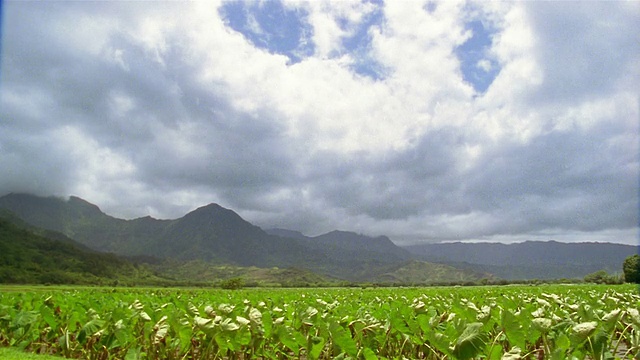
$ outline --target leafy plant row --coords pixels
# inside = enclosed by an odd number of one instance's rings
[[[634,359],[640,354],[640,296],[632,286],[558,286],[554,287],[500,287],[417,289],[348,289],[216,291],[156,290],[65,290],[41,292],[0,293],[0,345],[24,348],[33,352],[55,354],[70,358],[97,359],[323,359],[342,358],[365,359]]]

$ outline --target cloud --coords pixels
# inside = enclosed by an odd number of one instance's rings
[[[626,79],[640,75],[640,66],[638,59],[640,36],[625,31],[637,25],[640,14],[640,7],[633,3],[621,3],[613,8],[604,3],[588,3],[572,6],[568,3],[557,2],[543,6],[532,3],[527,4],[527,13],[529,21],[535,29],[537,38],[536,49],[536,60],[540,65],[544,82],[532,95],[533,100],[546,103],[551,101],[564,102],[572,102],[578,100],[592,100],[598,97],[604,92],[613,92],[623,90],[628,84]]]
[[[452,240],[501,240],[549,239],[635,242],[638,229],[638,142],[639,93],[632,79],[639,75],[637,35],[614,25],[638,23],[639,9],[632,3],[567,5],[552,3],[292,2],[272,3],[162,3],[152,8],[136,3],[6,3],[3,31],[0,100],[0,172],[0,195],[9,192],[82,196],[114,216],[175,218],[205,203],[218,202],[261,226],[286,227],[313,235],[336,229],[388,235],[397,242]],[[482,93],[464,72],[464,44],[471,39],[474,20],[491,29],[480,53],[489,64],[475,58],[473,64],[498,69]],[[286,14],[287,24],[278,23],[278,14]]]

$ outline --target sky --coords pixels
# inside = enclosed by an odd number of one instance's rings
[[[398,244],[447,241],[490,241],[511,242],[528,240],[603,241],[637,244],[639,232],[640,145],[640,1],[539,2],[449,1],[306,1],[276,0],[239,2],[69,2],[3,1],[0,77],[0,196],[12,192],[51,196],[80,196],[113,216],[130,219],[147,215],[165,219],[177,218],[207,203],[219,203],[262,228],[283,227],[313,236],[337,229],[375,236],[386,235]]]

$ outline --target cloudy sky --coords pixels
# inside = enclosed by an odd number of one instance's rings
[[[638,242],[639,199],[640,1],[610,2],[296,1],[233,2],[40,2],[4,1],[3,6],[0,87],[0,196],[10,192],[83,197],[114,217],[131,218],[149,215],[159,218],[176,218],[211,201],[232,209],[258,226],[289,228],[314,236],[337,228],[372,235],[385,234],[398,243],[463,240],[498,241],[544,240]]]

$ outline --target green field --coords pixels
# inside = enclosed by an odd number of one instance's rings
[[[640,297],[637,286],[548,285],[539,286],[335,289],[257,289],[230,291],[223,290],[177,289],[34,287],[0,287],[0,345],[13,348],[11,358],[17,359],[15,349],[81,359],[283,359],[289,358],[318,359],[345,358],[368,359],[634,359],[640,352]]]
[[[7,360],[58,360],[62,358],[58,356],[46,355],[40,355],[26,352],[22,350],[15,348],[4,348],[0,347],[0,359]]]

